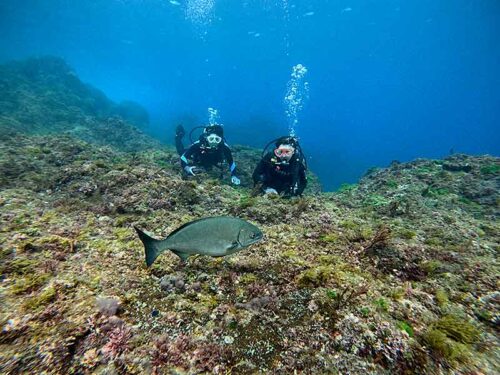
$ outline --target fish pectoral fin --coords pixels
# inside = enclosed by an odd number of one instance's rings
[[[188,258],[191,255],[189,254],[173,250],[170,250],[175,254],[184,262],[186,262]]]
[[[229,251],[233,250],[237,248],[239,244],[237,241],[233,242],[227,249],[227,251]]]

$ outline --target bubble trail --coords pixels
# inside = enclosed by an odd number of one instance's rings
[[[209,125],[215,125],[219,123],[219,117],[218,110],[211,107],[209,107],[208,110]]]
[[[285,53],[288,57],[289,54],[290,46],[288,27],[289,27],[290,13],[289,7],[288,0],[282,0],[282,5],[284,13],[284,18],[285,32],[284,37]]]
[[[213,17],[213,11],[215,3],[215,0],[188,0],[186,7],[186,18],[190,20],[196,27],[204,28],[211,24]]]
[[[308,71],[306,67],[302,64],[298,64],[293,67],[290,80],[288,81],[286,94],[284,99],[285,109],[285,113],[287,117],[289,126],[289,133],[291,136],[295,136],[298,123],[298,114],[302,109],[306,100],[308,99],[309,93],[309,83],[304,79]]]

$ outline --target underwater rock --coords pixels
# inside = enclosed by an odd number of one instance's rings
[[[464,172],[468,173],[472,170],[472,166],[468,164],[456,164],[445,162],[442,166],[444,170],[450,171],[453,172]]]
[[[249,310],[257,311],[260,309],[266,308],[268,306],[273,303],[273,298],[269,296],[263,296],[261,297],[256,297],[246,303],[237,303],[236,302],[235,307]]]
[[[97,298],[96,303],[97,307],[100,313],[107,316],[113,316],[117,314],[120,306],[120,304],[118,300],[113,298]]]
[[[59,63],[35,64],[0,68],[0,76],[12,86],[0,100],[2,110],[0,146],[0,273],[2,300],[0,307],[0,359],[1,373],[25,373],[30,369],[50,373],[236,373],[320,373],[332,368],[343,373],[496,373],[498,332],[498,261],[499,159],[491,156],[454,155],[444,160],[421,159],[371,171],[358,184],[345,186],[337,193],[318,194],[319,183],[301,200],[252,196],[251,172],[261,153],[248,147],[234,147],[243,185],[236,189],[217,179],[182,180],[175,151],[165,148],[147,147],[123,119],[108,116],[106,100],[91,91]],[[182,271],[169,255],[161,258],[149,271],[143,267],[144,251],[133,230],[133,226],[157,228],[154,235],[162,238],[183,223],[208,216],[232,215],[259,222],[267,240],[226,260],[194,256]],[[53,121],[55,133],[67,129],[73,135],[34,135],[47,120]],[[145,150],[138,153],[92,143],[102,136],[102,145],[125,138],[125,149]],[[61,88],[46,99],[39,97],[56,81]],[[448,171],[446,165],[471,166],[469,171]],[[50,98],[60,100],[63,106],[51,112]],[[79,92],[79,98],[63,98],[62,94]],[[19,81],[34,78],[24,89]],[[95,101],[85,104],[80,101],[95,97]],[[66,109],[69,100],[77,107]],[[6,132],[12,123],[15,131]]]
[[[186,286],[185,282],[181,276],[171,275],[166,275],[161,279],[160,283],[160,287],[162,291],[168,292],[175,291],[181,293],[185,292]]]
[[[80,81],[72,69],[62,59],[54,57],[40,57],[0,65],[0,82],[2,82],[2,99],[0,103],[0,135],[11,136],[16,133],[33,134],[60,134],[66,132],[83,140],[101,145],[111,145],[117,149],[134,151],[157,148],[159,143],[145,135],[130,123],[144,125],[148,114],[137,104],[126,103],[118,106],[97,89]],[[132,119],[131,123],[126,121]]]

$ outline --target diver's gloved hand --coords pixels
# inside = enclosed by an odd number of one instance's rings
[[[237,176],[232,176],[231,178],[231,182],[235,185],[240,185],[241,181],[240,180]]]
[[[278,195],[277,189],[276,191],[274,188],[266,188],[264,191],[264,192],[266,195],[269,194],[274,194]]]
[[[183,124],[179,124],[178,126],[177,124],[176,131],[176,137],[179,138],[183,138],[185,134],[185,130],[182,125]]]
[[[192,166],[186,166],[185,165],[184,170],[188,175],[195,176],[196,174],[196,169],[197,171],[196,167]]]

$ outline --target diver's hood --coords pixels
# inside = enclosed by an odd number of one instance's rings
[[[291,136],[284,136],[279,138],[278,138],[274,141],[275,143],[275,147],[279,147],[281,145],[290,145],[294,147],[294,148],[298,148],[297,147],[298,142],[296,138]]]
[[[204,134],[215,134],[223,138],[224,136],[223,132],[223,128],[221,125],[215,124],[214,125],[210,125],[205,127],[204,132]]]
[[[215,134],[221,137],[225,142],[224,135],[223,126],[218,124],[212,124],[214,125],[200,126],[195,127],[190,131],[189,135],[190,143],[194,143],[193,135],[196,130],[203,129],[203,130],[199,137],[198,138],[199,141],[203,142],[208,134]]]

